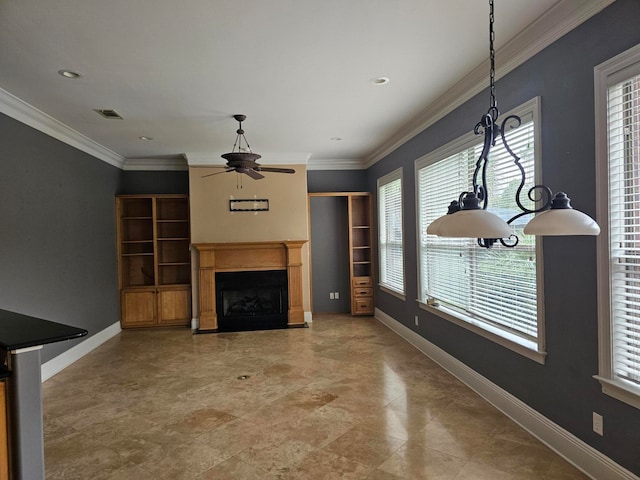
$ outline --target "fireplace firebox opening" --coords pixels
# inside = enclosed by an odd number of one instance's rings
[[[288,282],[286,270],[217,272],[215,276],[216,294],[216,311],[218,318],[218,332],[287,328],[288,318]]]

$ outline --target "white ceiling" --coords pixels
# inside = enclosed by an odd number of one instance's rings
[[[125,159],[181,159],[186,152],[200,164],[232,148],[237,125],[231,116],[236,113],[247,114],[244,130],[253,149],[273,162],[310,155],[310,165],[366,164],[378,159],[384,149],[407,137],[409,130],[430,116],[429,108],[450,92],[450,87],[476,72],[475,89],[486,88],[488,48],[488,0],[172,0],[0,0],[0,88]],[[505,62],[512,59],[507,43],[536,21],[545,20],[547,32],[555,17],[566,23],[568,16],[585,17],[585,4],[596,10],[612,0],[496,0],[496,46],[503,47]],[[125,120],[106,120],[93,111],[99,108],[115,109]],[[68,80],[56,73],[61,69],[77,70],[83,77]],[[373,86],[369,79],[383,76],[391,78],[386,86]],[[145,135],[155,140],[142,142],[138,137]],[[470,130],[476,119],[469,119]]]

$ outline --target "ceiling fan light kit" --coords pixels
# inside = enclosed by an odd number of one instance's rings
[[[530,188],[527,193],[528,198],[539,200],[539,207],[534,209],[525,208],[520,198],[525,184],[525,172],[518,157],[509,146],[505,137],[505,129],[508,122],[515,122],[518,127],[521,123],[521,118],[513,114],[498,122],[499,113],[495,93],[494,0],[489,0],[490,106],[474,129],[475,134],[484,134],[484,145],[475,167],[472,189],[466,192],[462,192],[457,200],[452,201],[448,208],[447,214],[434,220],[426,229],[426,233],[442,237],[467,238],[476,238],[479,246],[489,248],[498,242],[507,247],[515,247],[519,241],[511,226],[512,222],[525,215],[536,214],[524,229],[524,233],[530,235],[597,235],[601,232],[598,224],[589,216],[572,208],[569,199],[563,191],[554,195],[549,187],[542,185],[536,185]],[[514,200],[520,212],[505,221],[499,217],[487,211],[489,190],[485,176],[491,149],[500,140],[520,171],[520,184],[516,191]]]
[[[283,173],[290,174],[296,173],[294,169],[288,168],[264,167],[256,162],[262,156],[253,152],[245,136],[245,132],[241,125],[246,119],[246,115],[241,114],[237,114],[232,117],[239,122],[239,126],[236,131],[237,135],[231,152],[220,155],[228,162],[224,171],[202,176],[202,178],[215,175],[234,171],[237,173],[245,174],[256,180],[266,177],[259,172]]]

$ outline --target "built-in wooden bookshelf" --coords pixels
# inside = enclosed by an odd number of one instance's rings
[[[119,284],[121,305],[121,324],[123,328],[154,326],[188,326],[191,319],[190,268],[190,250],[189,201],[187,195],[124,195],[116,197]]]
[[[348,193],[349,240],[351,283],[351,314],[356,315],[372,315],[374,311],[373,298],[373,258],[371,193]]]

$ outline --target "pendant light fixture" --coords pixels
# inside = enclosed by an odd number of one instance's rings
[[[458,199],[451,202],[446,215],[438,218],[427,227],[427,234],[434,234],[442,237],[477,238],[478,245],[488,248],[498,242],[507,247],[515,247],[519,241],[510,224],[524,215],[537,214],[524,228],[524,233],[532,235],[597,235],[601,232],[598,224],[589,216],[572,208],[569,199],[563,191],[554,195],[550,188],[544,185],[535,185],[527,191],[528,199],[539,201],[542,205],[535,209],[526,208],[521,201],[521,196],[525,183],[525,171],[518,157],[509,146],[505,137],[505,128],[508,123],[517,127],[522,123],[520,117],[513,114],[498,122],[499,113],[495,93],[494,0],[489,0],[490,106],[474,129],[477,135],[484,134],[483,148],[476,163],[471,191],[461,193]],[[491,149],[500,140],[520,171],[520,184],[516,191],[514,201],[521,212],[506,221],[487,210],[489,195],[486,178]]]

